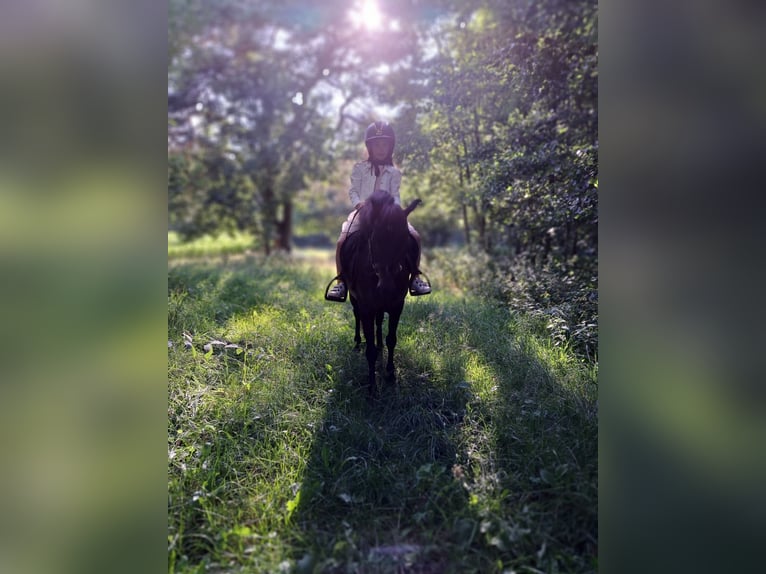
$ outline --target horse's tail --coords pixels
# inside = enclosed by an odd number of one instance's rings
[[[422,204],[422,200],[420,198],[416,198],[418,199],[413,200],[404,210],[405,215],[408,216],[418,205]]]

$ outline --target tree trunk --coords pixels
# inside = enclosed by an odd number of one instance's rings
[[[474,213],[474,217],[478,233],[478,238],[479,244],[483,249],[487,250],[486,223],[486,219],[483,214],[480,210],[475,200],[472,207]]]
[[[263,233],[263,246],[265,253],[268,257],[271,253],[272,231],[276,224],[276,212],[274,194],[273,190],[271,186],[267,186],[263,192],[263,213],[262,217]]]
[[[290,199],[285,199],[282,203],[282,218],[276,222],[277,234],[275,240],[275,249],[289,253],[291,249],[292,212],[292,203]]]

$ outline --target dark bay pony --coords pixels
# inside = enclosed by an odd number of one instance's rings
[[[369,394],[373,396],[376,392],[375,366],[379,348],[382,349],[382,326],[384,314],[388,312],[388,329],[386,340],[388,351],[386,370],[389,377],[394,378],[394,351],[397,340],[396,332],[408,290],[411,273],[416,272],[417,245],[408,232],[407,217],[422,201],[416,198],[405,209],[394,203],[393,197],[386,192],[378,191],[371,196],[357,213],[358,229],[348,236],[341,249],[340,255],[344,281],[348,288],[355,318],[355,349],[360,349],[360,323],[365,337],[365,352],[368,363],[368,376]]]

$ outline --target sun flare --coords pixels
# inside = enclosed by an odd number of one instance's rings
[[[382,28],[382,14],[375,0],[361,0],[354,3],[354,4],[349,12],[349,16],[354,26],[358,28],[364,28],[370,31]]]

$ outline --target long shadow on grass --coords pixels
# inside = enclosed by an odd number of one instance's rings
[[[465,472],[465,484],[475,502],[471,509],[481,524],[481,540],[497,562],[514,567],[526,566],[545,571],[591,572],[596,570],[597,537],[597,428],[595,383],[582,365],[560,353],[519,325],[514,326],[507,309],[486,303],[474,302],[470,304],[434,305],[416,307],[428,323],[441,325],[434,335],[437,348],[459,349],[452,358],[466,373],[473,397],[468,403],[469,416],[463,422],[465,446],[460,456]],[[448,341],[444,340],[444,332],[453,334]]]
[[[509,521],[489,510],[484,515],[489,518],[488,533],[496,537],[504,555],[526,555],[535,557],[534,566],[542,571],[593,572],[597,570],[598,510],[598,435],[595,396],[570,388],[571,382],[547,362],[538,358],[533,350],[523,345],[506,360],[511,376],[500,378],[497,394],[496,419],[493,430],[500,489],[504,489],[503,508],[513,518]]]
[[[397,354],[398,378],[396,385],[388,384],[379,375],[380,397],[369,403],[362,383],[367,376],[364,354],[351,351],[351,338],[338,353],[339,361],[333,377],[334,397],[327,405],[324,420],[316,432],[302,481],[299,504],[290,518],[302,534],[296,544],[295,559],[299,566],[323,572],[448,572],[453,555],[470,539],[472,525],[461,520],[468,511],[468,495],[452,472],[458,458],[458,437],[468,395],[459,375],[455,381],[434,382],[427,373],[436,369],[435,365],[413,366],[408,349]],[[403,325],[413,320],[405,311]],[[383,371],[381,358],[378,371]]]
[[[533,346],[520,341],[509,330],[502,311],[488,306],[478,310],[458,303],[419,302],[405,309],[398,351],[398,387],[384,388],[379,401],[369,406],[356,382],[364,380],[364,357],[351,355],[335,378],[338,390],[314,439],[296,511],[292,517],[305,537],[297,546],[296,562],[325,571],[445,572],[484,571],[523,566],[540,569],[580,572],[595,571],[597,528],[597,426],[591,406],[576,387],[577,377],[564,369],[558,373]]]

